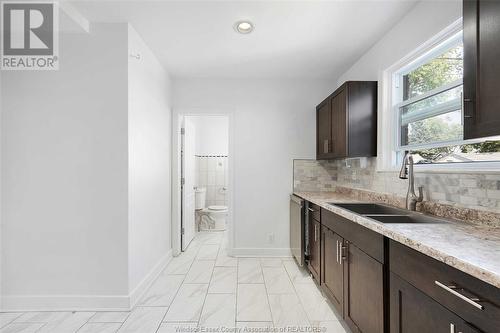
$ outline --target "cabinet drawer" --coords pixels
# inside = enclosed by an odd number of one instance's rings
[[[390,270],[435,300],[439,303],[484,332],[497,332],[500,325],[500,289],[493,286],[432,258],[392,240],[389,246],[389,262]]]
[[[321,209],[321,220],[323,225],[324,225],[345,239],[356,245],[358,247],[364,252],[372,257],[381,263],[384,263],[384,239],[382,235],[368,229],[356,223],[344,218],[325,209]]]
[[[309,216],[319,222],[321,221],[320,218],[320,206],[314,204],[309,202],[308,211]]]

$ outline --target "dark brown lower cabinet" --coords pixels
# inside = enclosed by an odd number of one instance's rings
[[[392,272],[390,275],[390,333],[418,333],[429,332],[464,333],[476,333],[480,331],[468,325],[465,321],[401,278]]]
[[[348,325],[354,332],[375,333],[384,331],[384,265],[373,258],[346,240],[345,246],[344,281],[344,317]]]
[[[340,249],[343,245],[343,238],[336,234],[331,230],[323,226],[322,229],[322,244],[321,248],[322,264],[322,276],[321,281],[323,290],[341,315],[343,312],[343,263],[340,254]]]
[[[321,285],[325,294],[342,315],[348,325],[353,332],[371,333],[383,333],[385,329],[384,320],[385,312],[384,299],[385,270],[384,259],[384,241],[383,236],[329,211],[321,209],[322,235],[321,253],[322,259],[321,272],[322,276]]]
[[[321,253],[321,247],[320,249],[321,241],[321,224],[316,220],[310,216],[309,221],[309,254],[308,267],[315,280],[320,284]]]

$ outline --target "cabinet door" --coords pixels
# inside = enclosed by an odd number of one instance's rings
[[[331,102],[332,124],[331,122],[332,134],[332,149],[333,157],[339,158],[348,156],[347,155],[347,94],[346,89],[343,89],[336,95],[332,98]]]
[[[317,143],[316,145],[317,149],[317,158],[327,158],[331,151],[331,104],[329,98],[317,109],[316,124],[317,122]]]
[[[500,135],[500,95],[497,90],[500,82],[500,1],[484,0],[464,0],[463,6],[464,26],[464,138],[469,139]]]
[[[395,274],[391,272],[390,277],[390,333],[411,333],[434,332],[467,333],[477,333],[479,331],[466,324],[463,320],[417,289],[405,281]]]
[[[344,270],[344,317],[347,323],[353,332],[374,333],[380,333],[384,331],[384,291],[383,265],[379,262],[362,251],[354,245],[346,241],[345,248],[342,252],[345,253]]]
[[[320,223],[311,217],[313,215],[310,215],[309,222],[309,260],[308,267],[313,276],[319,284],[320,282],[320,266],[321,262],[320,251],[321,226]]]
[[[322,231],[322,266],[321,270],[322,276],[322,286],[323,290],[330,300],[341,314],[343,310],[343,267],[339,249],[343,246],[343,239],[331,230],[323,226]]]

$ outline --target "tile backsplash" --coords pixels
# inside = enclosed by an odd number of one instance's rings
[[[195,182],[197,187],[202,187],[206,188],[206,206],[215,205],[223,205],[227,206],[227,186],[228,172],[227,168],[228,164],[228,160],[227,156],[196,156],[196,177]]]
[[[320,161],[312,160],[294,160],[293,181],[294,191],[333,191],[337,187],[341,187],[365,190],[402,197],[406,196],[408,184],[408,180],[402,180],[398,178],[398,172],[382,172],[376,171],[376,158],[361,158],[357,159]],[[417,172],[415,174],[415,186],[424,186],[424,200],[453,206],[500,213],[500,173],[434,173]]]

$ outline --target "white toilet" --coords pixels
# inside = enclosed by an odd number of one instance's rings
[[[199,230],[210,231],[222,231],[226,229],[226,220],[228,213],[228,206],[216,205],[205,207],[206,197],[206,188],[196,188],[195,193],[195,207],[196,213],[199,218]]]

